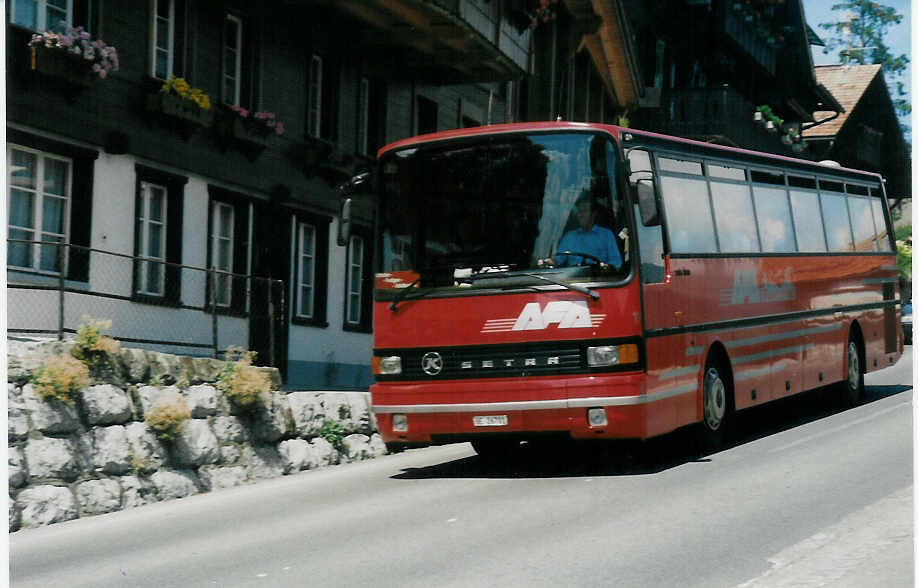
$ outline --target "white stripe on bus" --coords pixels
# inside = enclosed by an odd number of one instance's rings
[[[381,414],[401,413],[405,414],[479,412],[505,412],[529,410],[543,410],[611,406],[627,406],[645,404],[697,391],[697,384],[691,383],[649,394],[625,396],[577,398],[567,399],[482,403],[392,405],[374,405],[372,409],[374,413]]]

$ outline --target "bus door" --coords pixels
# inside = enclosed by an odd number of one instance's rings
[[[631,175],[629,179],[635,196],[634,213],[637,242],[637,269],[642,289],[642,314],[645,336],[645,346],[648,378],[647,393],[651,395],[658,394],[672,400],[658,404],[664,408],[648,413],[648,427],[650,431],[666,431],[697,419],[696,398],[691,392],[697,388],[698,356],[690,346],[691,334],[685,331],[687,314],[679,306],[680,299],[679,284],[669,272],[669,260],[665,254],[662,218],[657,205],[657,215],[648,213],[655,206],[648,206],[648,199],[658,203],[653,186],[649,152],[637,148],[628,152]]]

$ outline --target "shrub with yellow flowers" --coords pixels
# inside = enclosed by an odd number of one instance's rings
[[[203,110],[210,110],[211,106],[209,95],[199,88],[193,87],[183,78],[179,77],[170,77],[162,86],[160,90],[163,93],[176,95],[186,100],[190,100]]]

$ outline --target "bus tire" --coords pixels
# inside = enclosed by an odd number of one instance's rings
[[[724,445],[728,436],[727,432],[732,417],[730,407],[730,396],[732,392],[727,370],[723,367],[723,363],[718,361],[709,359],[705,366],[702,384],[702,420],[698,427],[701,449],[705,451],[715,451]]]
[[[845,380],[840,384],[841,400],[844,407],[856,407],[864,396],[864,374],[865,370],[864,355],[861,348],[860,339],[853,330],[849,336],[845,351],[846,355],[845,359],[846,375]]]
[[[519,450],[519,441],[514,439],[486,438],[482,439],[473,439],[471,443],[476,452],[483,461],[496,462],[504,461],[513,456],[514,453]]]

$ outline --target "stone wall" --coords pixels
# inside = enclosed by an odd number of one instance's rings
[[[335,392],[271,391],[269,401],[256,411],[240,411],[214,385],[224,364],[216,360],[184,357],[125,348],[92,373],[92,385],[80,391],[74,404],[39,398],[30,382],[31,373],[49,355],[69,352],[72,343],[10,341],[8,359],[9,531],[38,526],[226,488],[309,469],[371,458],[387,452],[376,430],[367,392]],[[191,414],[174,442],[162,443],[144,421],[144,414],[157,400],[178,395],[184,398]],[[267,369],[276,387],[281,383],[275,369]]]

